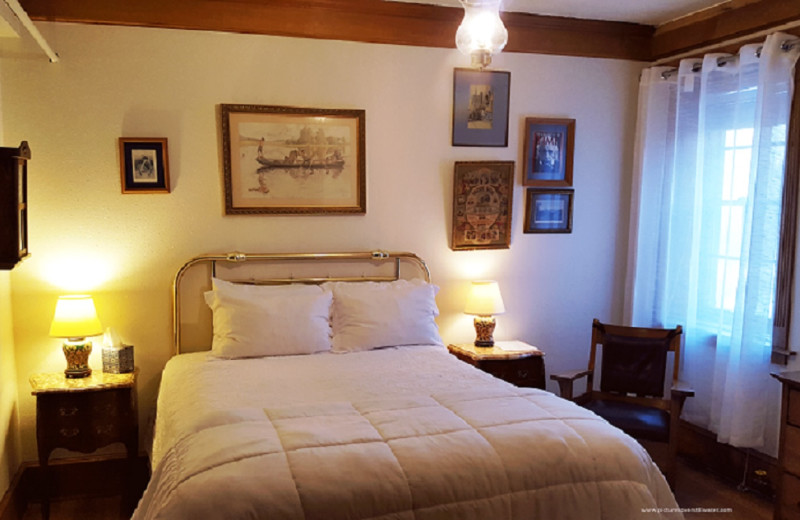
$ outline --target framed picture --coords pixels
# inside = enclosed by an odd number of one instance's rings
[[[170,189],[167,144],[167,138],[119,138],[119,147],[121,178],[121,193],[169,193]]]
[[[510,71],[483,71],[471,69],[457,68],[454,71],[453,126],[452,146],[463,146],[507,147],[508,143],[509,100],[510,86]]]
[[[510,238],[513,194],[514,161],[480,161],[476,162],[455,162],[452,238],[452,250],[502,249],[510,247]]]
[[[297,108],[298,107],[222,104],[221,111],[226,214],[364,214],[366,210],[365,169],[365,110]]]
[[[573,189],[544,189],[528,188],[526,194],[526,204],[524,233],[572,233]]]
[[[525,118],[524,164],[522,185],[527,186],[571,187],[573,174],[573,156],[575,125],[575,119],[557,119]]]

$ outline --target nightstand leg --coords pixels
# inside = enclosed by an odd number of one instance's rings
[[[42,454],[45,451],[40,448],[39,462],[42,480],[41,491],[41,515],[43,520],[49,520],[50,508],[50,492],[52,485],[52,475],[48,464],[49,452]]]

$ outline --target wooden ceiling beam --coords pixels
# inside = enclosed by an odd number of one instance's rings
[[[691,52],[699,49],[757,33],[800,22],[800,2],[793,0],[732,0],[732,1],[659,26],[655,31],[652,41],[652,52],[651,57],[652,61],[660,60]],[[797,28],[787,31],[797,33]]]
[[[355,41],[362,42],[448,48],[455,48],[455,33],[463,17],[463,9],[457,8],[401,2],[353,0],[58,0],[20,0],[32,20],[204,30]],[[509,31],[509,42],[504,52],[536,53],[641,60],[648,60],[652,27],[629,23],[598,21],[503,12],[502,17]]]
[[[19,1],[33,20],[219,31],[445,48],[454,48],[455,32],[463,16],[463,9],[423,4],[373,0],[28,0]],[[504,52],[533,53],[653,61],[676,56],[743,36],[800,21],[800,2],[793,0],[734,0],[654,28],[637,24],[504,12],[501,16],[509,32],[509,40]]]

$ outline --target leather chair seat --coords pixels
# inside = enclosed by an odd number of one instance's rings
[[[625,402],[609,400],[595,400],[587,403],[583,406],[605,419],[613,425],[621,429],[636,438],[660,442],[668,442],[670,421],[669,413],[661,409]]]

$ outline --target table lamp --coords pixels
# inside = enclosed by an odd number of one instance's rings
[[[77,295],[73,296],[59,296],[49,334],[51,337],[64,338],[63,350],[67,363],[65,374],[67,378],[82,378],[91,375],[91,370],[88,365],[88,359],[92,349],[92,344],[86,337],[99,335],[103,332],[101,323],[98,318],[92,297],[87,295]]]
[[[494,281],[473,281],[471,289],[467,299],[464,312],[475,316],[474,323],[476,334],[475,346],[484,347],[490,347],[494,345],[493,333],[496,325],[496,321],[493,315],[505,313],[505,309],[498,283]]]

